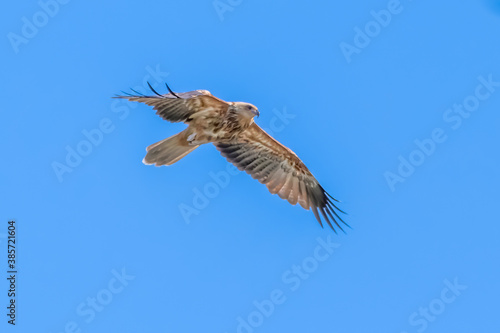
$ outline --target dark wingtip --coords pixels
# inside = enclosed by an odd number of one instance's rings
[[[324,228],[324,227],[322,223],[321,219],[317,211],[317,207],[313,206],[312,209],[313,213],[315,216],[315,217],[319,223],[322,228]]]
[[[335,224],[343,231],[342,229],[331,215],[326,205],[325,207],[324,207],[320,208],[320,210],[324,218],[327,222],[332,230],[337,234],[337,232],[335,228],[333,226],[328,217],[329,214]],[[328,214],[328,215],[326,214],[327,212]]]
[[[121,92],[123,95],[114,94],[116,95],[111,98],[123,98],[127,99],[128,97],[132,97],[133,95],[122,90],[121,91]]]
[[[319,185],[323,192],[329,197],[333,200],[339,203],[340,203],[342,202],[336,199],[332,196],[322,187],[320,186],[322,185]]]
[[[345,223],[336,213],[330,206],[326,206],[325,209],[328,214],[334,222],[339,229],[345,234],[346,234],[345,230],[342,227],[337,221],[333,215],[332,216],[332,212],[341,222],[345,224]]]
[[[346,215],[348,215],[348,213],[347,213],[341,209],[337,207],[334,203],[329,200],[327,202],[337,210],[342,213]]]
[[[166,82],[165,83],[165,84],[169,92],[174,96],[178,98],[180,98],[177,94],[173,92]]]
[[[147,82],[147,83],[149,87],[157,96],[162,97],[164,97],[156,91],[148,81]]]
[[[348,214],[339,208],[334,204],[330,201],[330,199],[338,203],[340,203],[342,202],[336,199],[327,192],[324,188],[319,185],[324,194],[330,198],[326,198],[326,201],[330,203],[336,209],[346,215]]]
[[[140,97],[147,97],[143,94],[138,92],[132,88],[130,89]]]
[[[316,205],[320,210],[324,218],[327,222],[333,231],[337,234],[337,231],[330,221],[331,219],[338,229],[339,229],[345,234],[347,233],[343,228],[340,223],[341,223],[351,229],[353,228],[345,222],[339,215],[337,211],[347,215],[347,213],[340,209],[335,205],[333,201],[340,202],[334,198],[320,186],[321,190],[323,193],[323,198],[316,198]]]
[[[337,213],[336,210],[337,210],[341,211],[330,201],[328,201],[327,204],[327,206],[333,213],[337,218],[339,220],[345,225],[352,229]]]

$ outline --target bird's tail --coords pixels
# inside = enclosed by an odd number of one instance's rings
[[[196,149],[199,145],[194,146],[188,145],[187,141],[184,137],[184,132],[181,132],[168,138],[158,142],[151,145],[146,148],[147,153],[143,160],[143,164],[155,164],[156,166],[169,165],[173,164],[181,159],[189,153]]]

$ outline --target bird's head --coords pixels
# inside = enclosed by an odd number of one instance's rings
[[[247,118],[252,118],[256,116],[258,117],[260,114],[256,106],[253,105],[249,103],[241,102],[234,102],[233,104],[236,111],[237,112]]]

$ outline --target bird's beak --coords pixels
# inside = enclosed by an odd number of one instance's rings
[[[251,111],[253,112],[255,116],[259,117],[260,116],[260,112],[257,110],[253,110],[255,111]]]

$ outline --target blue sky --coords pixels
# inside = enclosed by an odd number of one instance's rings
[[[337,3],[243,0],[122,3],[42,0],[6,4],[0,16],[3,84],[0,131],[3,162],[0,166],[0,267],[5,278],[7,221],[17,220],[16,328],[7,323],[8,281],[0,283],[2,332],[238,332],[443,332],[498,331],[500,235],[497,212],[500,181],[498,166],[500,90],[500,2],[491,0],[451,2],[365,0]],[[173,166],[157,168],[141,164],[147,146],[184,129],[184,124],[170,124],[157,117],[149,106],[111,99],[112,95],[134,88],[145,92],[146,80],[163,93],[165,80],[177,92],[205,88],[224,100],[250,102],[260,108],[259,124],[298,154],[326,189],[340,201],[352,230],[338,235],[319,226],[312,213],[289,205],[246,174],[236,173],[211,145],[200,148]]]

